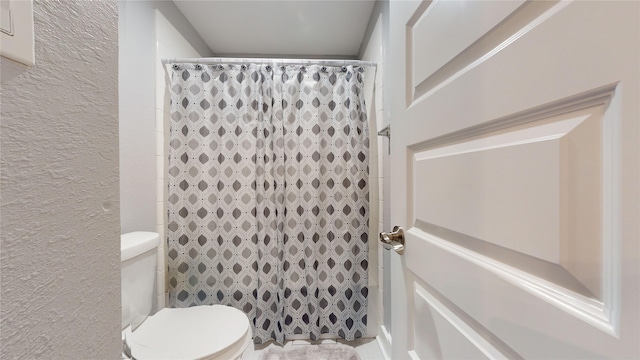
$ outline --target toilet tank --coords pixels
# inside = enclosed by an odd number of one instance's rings
[[[151,313],[155,297],[156,277],[157,248],[159,244],[159,234],[152,232],[133,232],[121,235],[121,290],[122,312],[122,330],[131,325],[132,331],[145,320]]]

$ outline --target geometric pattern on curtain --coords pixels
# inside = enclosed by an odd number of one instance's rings
[[[171,67],[171,100],[169,160],[168,236],[169,305],[173,307],[224,304],[243,310],[253,323],[254,342],[261,343],[273,339],[280,343],[292,335],[305,335],[312,339],[327,334],[352,340],[366,333],[368,285],[368,230],[369,207],[368,176],[369,140],[363,93],[364,68],[360,67],[288,66],[273,67],[262,64],[238,64],[216,65],[179,64]]]

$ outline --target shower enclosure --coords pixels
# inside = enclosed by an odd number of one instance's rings
[[[314,339],[329,335],[350,340],[363,336],[367,327],[369,247],[369,132],[363,92],[365,67],[357,62],[334,64],[310,64],[238,62],[216,63],[177,60],[168,67],[171,94],[169,143],[167,248],[168,252],[169,306],[180,307],[207,304],[227,304],[243,310],[254,323],[254,342],[259,343],[273,339],[281,343],[286,339],[301,335]]]

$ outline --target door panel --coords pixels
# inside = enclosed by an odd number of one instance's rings
[[[414,216],[416,220],[429,221],[433,224],[554,263],[560,262],[560,249],[562,224],[561,219],[565,212],[573,214],[582,205],[575,202],[564,204],[565,190],[586,187],[581,201],[589,200],[589,208],[600,208],[600,157],[601,117],[587,113],[520,130],[509,129],[505,132],[475,140],[460,141],[454,145],[442,146],[432,149],[414,151],[413,162]],[[594,237],[599,233],[597,223],[590,224],[587,237]],[[576,164],[569,151],[578,156],[593,156],[584,161]],[[583,219],[593,221],[595,216],[586,213]],[[573,176],[577,172],[590,175],[586,177]],[[453,186],[457,191],[449,192]]]
[[[391,2],[391,47],[388,71],[392,71],[391,112],[393,132],[391,155],[391,221],[407,229],[404,257],[393,253],[392,266],[397,287],[393,291],[393,358],[476,358],[480,356],[514,358],[640,358],[639,302],[638,161],[639,2],[537,2],[441,1]]]
[[[412,79],[413,84],[418,85],[450,61],[467,47],[476,41],[485,33],[505,19],[511,13],[524,3],[524,0],[506,2],[492,1],[478,2],[440,1],[432,3],[423,2],[418,10],[413,15],[408,28],[407,40],[410,44],[411,56],[407,59],[411,64],[410,68],[414,71]],[[413,64],[420,65],[414,67]]]
[[[428,290],[415,283],[414,292],[415,318],[420,320],[414,322],[413,350],[408,353],[415,359],[438,359],[442,358],[459,359],[521,359],[521,357],[510,349],[501,341],[495,337],[491,337],[486,330],[471,318],[462,319],[457,315],[463,315],[454,305],[446,300],[433,289]],[[443,302],[447,302],[446,306]]]

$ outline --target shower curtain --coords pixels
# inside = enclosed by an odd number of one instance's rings
[[[168,236],[169,306],[176,307],[216,304],[230,305],[244,311],[252,321],[255,344],[273,339],[280,343],[292,335],[307,335],[311,340],[327,334],[351,340],[366,333],[368,285],[368,158],[369,141],[363,94],[364,68],[351,66],[340,67],[249,64],[202,65],[194,64],[175,64],[170,69],[171,85],[169,161]]]

